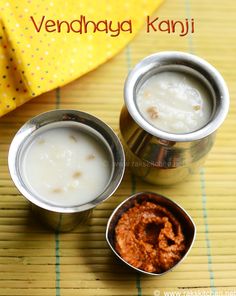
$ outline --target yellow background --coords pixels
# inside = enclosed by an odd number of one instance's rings
[[[194,18],[196,23],[196,31],[193,35],[182,37],[173,34],[159,33],[147,34],[144,30],[117,56],[99,68],[62,88],[42,95],[0,119],[0,274],[0,295],[63,295],[68,296],[145,295],[150,296],[170,290],[187,291],[231,291],[236,290],[236,199],[235,173],[236,161],[235,118],[236,106],[235,102],[236,34],[235,20],[236,16],[236,4],[234,0],[181,0],[171,1],[167,0],[155,14],[161,18],[176,19]],[[216,143],[209,156],[205,166],[184,183],[168,188],[163,188],[146,184],[137,179],[133,179],[127,170],[123,182],[114,196],[94,210],[92,218],[87,226],[76,228],[73,232],[57,236],[39,225],[30,215],[29,207],[25,200],[21,197],[10,179],[7,167],[7,154],[9,145],[17,129],[28,119],[41,112],[56,108],[72,108],[89,112],[101,118],[118,132],[119,113],[123,103],[123,82],[130,68],[146,55],[162,50],[180,50],[194,53],[206,59],[219,69],[228,84],[231,98],[231,104],[229,116],[218,132]],[[117,262],[106,244],[104,236],[107,219],[116,205],[135,191],[153,190],[172,198],[183,206],[192,216],[197,226],[197,237],[192,250],[185,261],[172,272],[160,278],[139,276]]]
[[[91,0],[20,0],[0,0],[0,112],[0,116],[14,109],[30,99],[45,92],[66,84],[95,68],[109,59],[122,49],[136,34],[145,20],[145,16],[151,14],[163,0],[108,0],[101,0],[97,1]],[[88,32],[85,33],[83,22],[81,26],[82,34],[67,31],[65,24],[61,26],[61,31],[47,32],[45,25],[52,25],[52,22],[63,21],[71,22],[80,19],[81,15],[85,17],[85,22],[92,21],[96,23],[105,20],[113,30],[118,27],[118,23],[130,20],[132,21],[132,35],[128,32],[122,32],[116,37],[111,37],[109,32],[93,32],[93,26],[88,24]],[[39,29],[41,23],[41,29],[37,33],[32,17]],[[78,29],[78,21],[74,27]],[[50,31],[56,27],[49,27]]]

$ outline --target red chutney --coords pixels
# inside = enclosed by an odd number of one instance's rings
[[[115,230],[115,238],[116,236],[115,246],[116,250],[124,260],[133,266],[148,272],[161,273],[173,267],[177,262],[181,260],[186,249],[185,240],[180,223],[178,221],[167,209],[155,203],[149,201],[145,201],[140,204],[136,203],[136,205],[124,213],[117,223]]]

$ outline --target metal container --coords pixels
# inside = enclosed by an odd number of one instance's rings
[[[118,138],[112,129],[99,119],[89,114],[75,110],[53,110],[39,115],[26,122],[19,130],[15,136],[10,146],[8,159],[9,169],[12,179],[18,189],[27,200],[31,203],[33,211],[41,221],[57,231],[70,231],[78,224],[84,222],[91,212],[92,209],[112,195],[119,185],[123,176],[125,165],[125,160],[122,146]],[[22,156],[28,144],[43,130],[47,130],[56,127],[69,127],[72,126],[89,134],[103,145],[108,154],[111,165],[111,176],[109,182],[103,192],[92,201],[88,203],[72,207],[68,206],[63,207],[48,203],[32,192],[26,185],[22,177]]]
[[[193,245],[195,239],[196,233],[196,227],[192,219],[186,211],[179,205],[168,198],[153,192],[141,192],[133,195],[129,197],[120,204],[113,212],[108,221],[106,231],[106,239],[108,244],[117,257],[127,265],[133,269],[141,273],[149,275],[160,276],[165,274],[171,271],[185,259]],[[186,246],[186,251],[180,261],[171,268],[161,273],[153,273],[142,270],[133,266],[126,261],[120,256],[116,250],[115,245],[115,228],[119,220],[126,211],[133,207],[138,203],[142,203],[144,201],[150,201],[164,207],[172,213],[182,226],[182,230],[185,236]]]
[[[216,131],[223,122],[228,112],[229,104],[229,95],[227,87],[224,80],[218,71],[214,67],[204,60],[196,56],[187,53],[179,52],[160,52],[147,57],[135,66],[126,79],[124,90],[125,105],[121,111],[120,120],[120,128],[121,136],[127,156],[127,165],[130,166],[133,172],[144,180],[154,184],[168,185],[176,183],[183,180],[191,173],[202,165],[208,153],[211,149],[213,145]],[[174,134],[163,131],[155,127],[146,121],[139,111],[136,102],[137,93],[144,82],[156,73],[164,71],[177,71],[188,74],[193,76],[208,89],[212,100],[212,113],[208,123],[200,129],[190,133],[182,134]]]

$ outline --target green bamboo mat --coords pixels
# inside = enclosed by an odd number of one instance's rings
[[[187,17],[195,19],[195,33],[185,37],[159,32],[148,34],[143,30],[128,47],[112,60],[74,82],[62,88],[43,95],[35,99],[0,119],[0,295],[10,295],[102,296],[111,295],[188,296],[193,295],[236,296],[236,196],[235,176],[236,158],[235,150],[236,142],[235,135],[236,119],[235,86],[236,50],[236,2],[232,0],[221,1],[199,0],[167,0],[155,14],[163,19],[181,20]],[[179,50],[194,53],[206,59],[219,69],[225,78],[230,90],[231,100],[230,114],[218,133],[216,143],[209,156],[205,166],[183,183],[169,188],[163,188],[143,183],[126,172],[123,182],[114,196],[94,210],[91,220],[84,227],[78,227],[72,232],[64,234],[55,234],[42,227],[31,215],[28,204],[17,191],[9,176],[7,165],[7,156],[9,145],[17,129],[27,120],[38,113],[57,108],[72,108],[89,112],[101,118],[118,132],[119,113],[123,103],[123,82],[130,68],[144,56],[162,50]],[[192,250],[186,260],[172,272],[160,278],[141,276],[131,271],[117,261],[105,242],[105,229],[108,218],[115,206],[132,193],[145,190],[154,191],[170,197],[184,207],[192,216],[197,226],[197,237]]]

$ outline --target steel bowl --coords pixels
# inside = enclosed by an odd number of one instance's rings
[[[150,192],[141,192],[133,195],[124,200],[121,204],[118,205],[111,215],[107,223],[106,232],[106,239],[109,246],[116,256],[124,263],[128,266],[137,271],[146,275],[159,276],[163,275],[173,270],[177,265],[181,264],[186,257],[190,251],[194,242],[196,234],[196,227],[192,219],[188,213],[179,205],[173,201],[168,198],[156,193]],[[181,260],[176,263],[173,267],[161,273],[157,273],[149,272],[143,270],[135,267],[122,258],[116,250],[115,245],[115,229],[118,222],[122,215],[136,204],[142,203],[144,201],[150,201],[164,207],[165,208],[172,213],[174,217],[178,220],[182,227],[182,230],[185,237],[186,250]]]
[[[227,115],[229,107],[229,93],[225,82],[222,76],[214,67],[204,60],[194,55],[182,52],[169,52],[167,51],[154,54],[147,57],[137,64],[129,74],[126,80],[124,88],[124,93],[125,105],[122,110],[120,116],[120,131],[127,158],[127,165],[130,166],[133,172],[144,180],[154,184],[169,185],[182,181],[203,164],[214,143],[216,132],[225,119]],[[194,77],[208,90],[211,98],[212,111],[211,116],[207,124],[198,130],[189,133],[181,134],[177,134],[166,132],[155,127],[146,121],[139,111],[136,101],[137,94],[143,83],[153,75],[165,71],[178,71]]]
[[[19,130],[14,137],[10,146],[8,158],[9,171],[13,181],[20,192],[31,204],[34,212],[40,220],[48,225],[52,228],[58,231],[68,231],[72,229],[87,218],[91,212],[91,210],[111,196],[115,192],[121,181],[124,173],[125,165],[125,160],[123,148],[117,136],[111,128],[102,121],[95,117],[87,113],[75,110],[52,110],[41,114],[27,121]],[[47,202],[38,196],[28,188],[24,181],[21,168],[22,164],[22,155],[29,144],[37,135],[43,131],[57,127],[70,127],[72,126],[89,134],[102,144],[109,157],[111,168],[111,175],[110,180],[103,192],[92,201],[78,206],[58,206]]]

